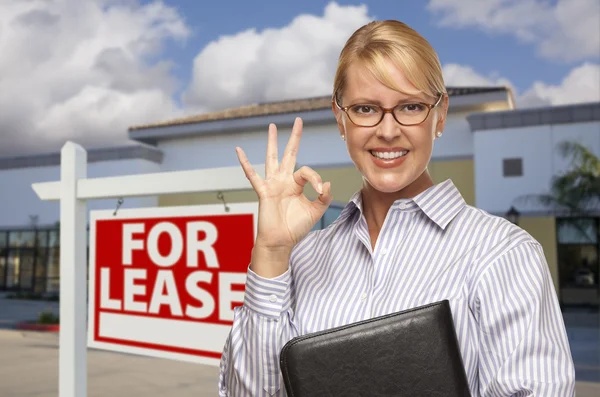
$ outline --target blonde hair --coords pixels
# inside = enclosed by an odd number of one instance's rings
[[[403,73],[408,80],[419,90],[434,97],[438,97],[441,93],[446,94],[446,90],[443,79],[441,64],[435,51],[426,39],[407,25],[401,22],[392,20],[374,21],[361,27],[349,38],[341,52],[334,81],[334,97],[339,101],[345,87],[347,71],[349,66],[356,61],[360,62],[383,84],[394,90],[402,92],[395,84],[388,74],[385,64],[386,58],[391,60]]]

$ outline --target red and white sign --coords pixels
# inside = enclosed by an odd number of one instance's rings
[[[242,304],[247,270],[256,233],[258,210],[258,203],[228,204],[230,211],[226,212],[223,205],[129,209],[120,209],[115,217],[114,211],[94,211],[90,212],[89,307],[88,347],[208,364],[218,365],[225,342],[231,328],[235,307]]]

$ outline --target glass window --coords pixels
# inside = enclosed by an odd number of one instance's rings
[[[19,287],[19,273],[20,269],[19,267],[20,263],[20,259],[17,250],[12,250],[8,252],[7,269],[6,288],[11,289],[15,289]]]
[[[48,245],[48,231],[38,231],[37,234],[37,246],[40,247],[47,247]]]
[[[592,218],[578,218],[576,219],[558,219],[557,224],[558,242],[561,244],[598,244],[598,232],[596,219]]]
[[[49,231],[49,247],[58,247],[59,245],[59,238],[60,238],[58,230],[53,230]]]
[[[34,247],[35,243],[35,231],[9,231],[9,247]]]
[[[0,248],[0,288],[6,288],[6,283],[5,274],[7,266],[6,261],[7,250],[4,248]]]
[[[2,248],[7,246],[7,232],[0,232],[0,248]]]
[[[34,266],[34,262],[35,258],[34,254],[34,250],[21,250],[19,254],[19,284],[20,288],[26,290],[30,290],[33,288]]]
[[[47,281],[46,292],[58,292],[59,288],[60,270],[60,265],[59,258],[60,252],[59,248],[51,248],[49,251],[47,266]]]

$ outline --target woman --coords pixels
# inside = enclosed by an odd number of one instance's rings
[[[435,140],[441,137],[447,115],[448,101],[439,60],[428,42],[405,24],[395,21],[371,22],[353,33],[341,53],[334,83],[332,106],[341,137],[364,181],[362,189],[353,196],[336,221],[324,230],[310,232],[332,201],[330,182],[324,183],[315,171],[305,166],[293,172],[303,124],[297,118],[280,165],[278,161],[276,126],[269,126],[265,180],[258,177],[240,147],[236,149],[241,164],[259,199],[258,232],[248,272],[244,305],[236,309],[233,327],[222,354],[219,388],[221,396],[285,396],[285,391],[280,374],[278,356],[285,342],[297,336],[445,299],[449,299],[472,396],[574,396],[574,369],[561,312],[542,248],[528,233],[505,220],[467,205],[450,179],[435,185],[427,169]],[[313,203],[302,192],[308,182],[321,194]]]

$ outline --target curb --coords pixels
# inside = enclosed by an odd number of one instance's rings
[[[59,324],[40,324],[29,322],[20,322],[16,324],[15,329],[20,330],[34,331],[51,332],[59,332]]]

